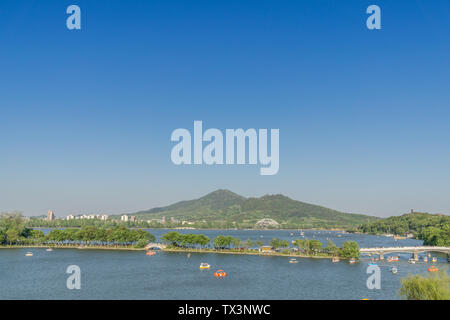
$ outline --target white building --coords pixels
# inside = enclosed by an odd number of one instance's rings
[[[122,215],[121,217],[121,221],[127,222],[129,218],[127,215]]]
[[[70,214],[70,216],[69,214],[66,218],[66,220],[71,220],[75,218],[74,216]]]
[[[103,215],[101,215],[100,219],[103,220],[108,220],[109,218],[109,216],[105,214]]]

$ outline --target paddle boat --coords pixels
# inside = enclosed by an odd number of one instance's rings
[[[428,269],[428,272],[436,272],[440,270],[438,268],[434,266],[430,266]]]
[[[337,257],[333,257],[332,260],[333,263],[336,263],[340,261],[341,260]]]
[[[224,278],[228,275],[227,274],[224,270],[220,269],[221,270],[216,270],[218,271],[214,272],[214,276],[217,278]]]
[[[398,271],[396,267],[392,267],[391,270],[391,271],[393,274],[397,274]]]
[[[146,255],[151,256],[155,255],[156,253],[152,250],[149,251],[148,252],[147,250]]]
[[[392,257],[388,257],[387,260],[389,262],[396,262],[400,259],[399,258],[398,256],[394,256]]]
[[[28,252],[24,255],[27,256],[33,256],[33,253],[32,252]]]
[[[207,263],[203,262],[200,264],[200,269],[209,269],[210,267],[211,266]]]
[[[297,259],[295,258],[291,258],[289,261],[289,263],[298,263]]]

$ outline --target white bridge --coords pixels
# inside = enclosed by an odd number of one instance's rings
[[[405,252],[412,253],[414,260],[418,260],[418,254],[425,252],[438,252],[442,253],[447,254],[448,262],[450,257],[450,247],[428,246],[417,246],[415,247],[393,247],[371,248],[361,248],[360,251],[362,253],[366,253],[375,254],[379,255],[381,261],[384,259],[384,255],[390,253],[396,253]]]
[[[154,249],[161,250],[165,249],[168,246],[162,243],[149,243],[145,248],[146,250],[150,250]]]

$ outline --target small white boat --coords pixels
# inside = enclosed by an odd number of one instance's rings
[[[46,250],[47,252],[51,252],[54,250],[51,248],[47,248]]]
[[[32,252],[28,252],[24,255],[27,256],[33,256],[33,253]]]
[[[210,267],[211,266],[207,263],[202,262],[200,265],[200,269],[209,269]]]
[[[289,263],[298,263],[297,259],[295,258],[291,258],[289,261]]]
[[[396,267],[392,267],[391,270],[391,271],[393,274],[397,274],[398,271]]]
[[[349,260],[350,265],[351,264],[355,264],[356,263],[356,259],[353,258]]]
[[[388,257],[387,260],[389,262],[397,262],[399,260],[398,256],[394,256],[392,257]]]
[[[428,262],[428,258],[425,256],[423,260],[426,264]]]
[[[417,262],[413,259],[411,258],[407,261],[411,264],[415,264]]]
[[[336,263],[340,261],[341,260],[337,257],[333,257],[332,260],[333,263]]]

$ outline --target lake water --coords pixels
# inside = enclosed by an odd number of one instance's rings
[[[143,251],[82,250],[74,249],[56,249],[52,252],[48,252],[43,249],[0,249],[0,299],[363,299],[399,299],[400,279],[408,274],[427,274],[427,264],[420,262],[414,265],[408,263],[409,253],[400,254],[400,261],[395,263],[380,261],[381,275],[381,290],[370,290],[366,287],[368,258],[363,257],[360,263],[351,265],[347,262],[332,263],[330,259],[298,258],[299,263],[290,265],[288,257],[192,253],[189,259],[186,253],[159,252],[153,256],[146,256]],[[411,246],[421,245],[422,241],[409,239],[396,241],[389,237],[365,235],[343,234],[339,237],[339,233],[330,231],[305,231],[305,236],[311,239],[317,239],[326,245],[328,237],[339,246],[346,240],[356,240],[361,247]],[[253,240],[261,240],[267,243],[274,237],[291,241],[300,237],[299,231],[278,230],[176,230],[185,233],[202,233],[208,235],[211,239],[220,234],[238,237],[244,241],[249,238]],[[70,265],[78,265],[81,270],[81,290],[69,290],[66,286],[67,275],[66,268]],[[445,256],[434,254],[440,259],[435,265],[441,270],[449,267]],[[229,275],[223,279],[217,279],[212,274],[218,269],[224,269]],[[208,262],[211,266],[211,270],[199,270],[200,262]],[[158,238],[169,230],[148,230]],[[398,274],[394,275],[390,271],[390,265],[398,267]],[[33,251],[33,257],[25,257],[26,251]]]

